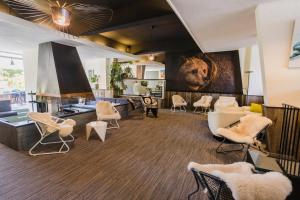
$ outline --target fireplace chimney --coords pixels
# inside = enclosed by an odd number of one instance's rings
[[[41,97],[52,98],[66,99],[71,98],[85,98],[94,99],[94,96],[86,75],[81,61],[78,53],[76,47],[69,46],[52,42],[47,42],[39,45],[38,69],[37,92],[37,96]]]

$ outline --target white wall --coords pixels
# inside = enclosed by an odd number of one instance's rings
[[[248,88],[248,95],[254,95],[263,96],[263,88],[262,81],[260,57],[259,53],[259,49],[257,45],[252,45],[254,46],[239,49],[240,62],[242,79],[243,86],[244,90],[244,94],[246,94]],[[250,74],[249,79],[249,88],[248,85],[248,74],[245,73],[245,71],[254,71]]]
[[[106,79],[106,64],[107,66],[106,59],[104,58],[98,58],[90,59],[86,59],[80,58],[82,59],[82,63],[86,72],[86,73],[88,77],[88,71],[90,70],[94,70],[94,72],[96,75],[100,75],[99,86],[101,87],[98,89],[105,89],[107,88]]]
[[[35,47],[37,48],[28,49],[23,51],[23,58],[24,72],[25,84],[25,88],[26,94],[32,91],[35,92],[36,92],[37,86],[37,78],[38,60],[38,46]],[[30,98],[27,97],[27,100],[30,100]]]
[[[244,47],[246,48],[240,48],[239,51],[240,67],[242,80],[243,92],[245,95],[245,88],[247,88],[247,80],[244,72],[246,71],[245,68],[246,70],[249,63],[250,63],[248,58],[249,56],[249,51],[248,47]]]
[[[252,71],[253,71],[250,76],[249,83],[249,90],[248,94],[251,95],[258,95],[263,96],[263,90],[262,77],[261,66],[261,62],[260,58],[259,49],[257,45],[251,47],[252,50],[250,67],[249,70]]]
[[[269,106],[281,106],[282,103],[287,103],[300,106],[300,68],[296,69],[288,69],[289,58],[293,28],[293,22],[296,18],[300,19],[300,0],[286,0],[284,1],[278,1],[262,4],[259,5],[256,10],[256,19],[258,36],[258,40],[260,51],[262,67],[263,83],[265,99],[265,104]]]

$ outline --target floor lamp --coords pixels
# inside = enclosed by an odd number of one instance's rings
[[[249,91],[250,77],[251,73],[255,72],[254,71],[248,70],[243,73],[247,74],[247,83],[246,96],[245,101],[247,104]],[[245,103],[244,104],[245,106]]]

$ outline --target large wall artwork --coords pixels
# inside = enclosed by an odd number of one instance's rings
[[[242,84],[238,51],[233,51],[210,53],[205,54],[200,52],[191,51],[189,52],[171,52],[166,54],[166,87],[167,91],[193,92],[216,93],[238,94],[242,94]]]
[[[291,52],[289,66],[291,68],[300,68],[300,19],[298,20],[296,20],[294,26],[293,38],[292,41]]]

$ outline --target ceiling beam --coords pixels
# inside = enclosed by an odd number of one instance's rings
[[[126,23],[118,24],[110,26],[109,26],[85,33],[82,35],[94,35],[107,32],[134,27],[139,26],[152,25],[158,22],[167,21],[174,21],[178,20],[175,14],[169,14],[161,16],[149,18],[140,20],[133,21]]]
[[[100,45],[104,45],[118,50],[124,52],[129,53],[128,50],[128,46],[123,44],[119,42],[103,36],[101,35],[93,35],[89,36],[82,36],[79,38],[86,39]]]
[[[193,40],[187,39],[183,39],[181,40],[172,40],[162,41],[158,41],[154,43],[153,42],[149,43],[144,43],[131,46],[130,51],[130,53],[137,55],[150,53],[161,52],[178,51],[176,50],[184,51],[195,50],[199,51],[200,50],[199,48]]]

